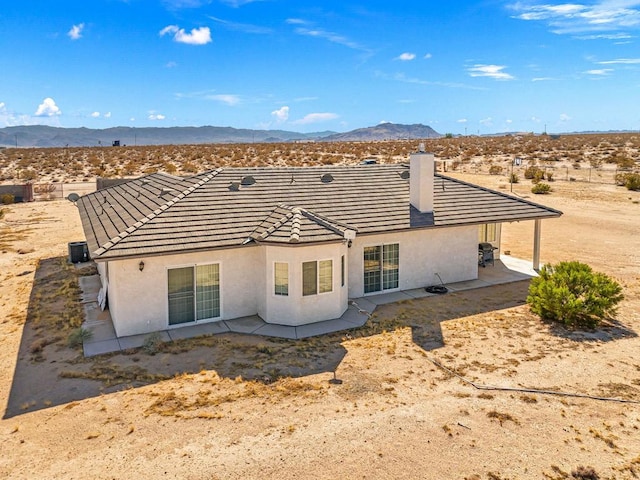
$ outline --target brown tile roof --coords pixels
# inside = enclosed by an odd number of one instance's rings
[[[92,257],[98,259],[151,255],[227,247],[237,247],[253,242],[298,243],[336,241],[343,238],[345,229],[355,230],[360,235],[424,228],[503,222],[560,216],[561,212],[528,201],[440,175],[434,178],[434,214],[421,214],[409,204],[409,183],[406,165],[374,165],[276,168],[225,168],[187,178],[183,178],[162,174],[153,174],[84,196],[77,202]]]

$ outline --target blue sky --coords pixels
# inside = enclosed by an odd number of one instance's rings
[[[311,132],[328,130],[345,131],[386,122],[430,125],[439,133],[482,134],[509,131],[557,132],[640,128],[640,1],[600,0],[565,3],[548,0],[422,1],[342,0],[338,1],[272,0],[3,0],[0,15],[0,127],[30,124],[98,128],[118,126],[156,127],[209,125]]]

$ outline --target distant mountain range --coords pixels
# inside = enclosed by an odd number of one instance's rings
[[[37,125],[0,128],[0,146],[9,147],[43,147],[110,146],[117,141],[121,145],[154,145],[222,143],[254,143],[305,141],[361,141],[436,138],[441,136],[430,127],[420,124],[408,125],[384,123],[371,127],[363,128],[344,133],[329,131],[309,133],[302,133],[280,130],[257,130],[210,126],[196,127],[139,128],[129,127],[117,127],[105,129],[73,128],[63,128]]]

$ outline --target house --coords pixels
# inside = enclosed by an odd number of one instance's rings
[[[91,256],[97,263],[102,285],[100,302],[107,303],[118,337],[145,333],[188,325],[258,315],[269,324],[298,326],[340,317],[347,310],[350,298],[435,285],[478,278],[478,239],[500,246],[500,225],[504,222],[535,220],[534,263],[539,260],[540,220],[561,216],[561,212],[518,198],[434,173],[434,155],[422,152],[410,155],[410,164],[305,167],[223,168],[186,178],[157,173],[116,185],[81,197],[77,203]]]

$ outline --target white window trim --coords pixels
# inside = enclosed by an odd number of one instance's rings
[[[398,241],[394,241],[392,242],[372,243],[368,244],[364,244],[361,252],[360,253],[360,257],[362,261],[361,275],[363,296],[370,296],[379,295],[385,293],[401,291],[401,278],[400,274],[402,269],[401,268],[401,261],[400,254],[402,242]],[[374,292],[364,293],[364,249],[367,247],[383,247],[386,245],[397,245],[398,245],[399,254],[398,259],[398,287],[390,289],[383,289]],[[381,282],[383,281],[381,278]]]
[[[301,289],[301,294],[302,298],[307,298],[316,296],[321,295],[326,295],[331,294],[335,292],[335,259],[331,258],[321,258],[323,259],[311,260],[305,260],[300,263],[302,277],[302,281],[300,285]],[[303,263],[316,262],[316,293],[314,294],[304,295],[304,287],[303,282],[304,278],[303,269]],[[320,261],[331,261],[331,276],[332,274],[331,283],[331,290],[326,292],[320,292]]]
[[[291,273],[290,262],[284,261],[272,261],[272,281],[271,296],[278,298],[286,298],[291,297]],[[276,264],[287,264],[287,287],[288,293],[285,295],[276,293]]]
[[[223,309],[223,296],[222,292],[223,284],[223,261],[214,261],[212,262],[191,263],[181,264],[177,264],[169,266],[165,266],[164,285],[166,328],[171,329],[180,328],[184,326],[192,326],[198,324],[210,323],[222,320],[224,318]],[[219,269],[220,285],[220,316],[200,320],[172,325],[169,324],[169,306],[168,281],[168,271],[174,269],[189,267],[193,267],[195,276],[195,270],[197,266],[213,265],[217,264]],[[195,303],[194,305],[194,314],[195,312]],[[194,279],[194,287],[195,285],[195,277]]]

